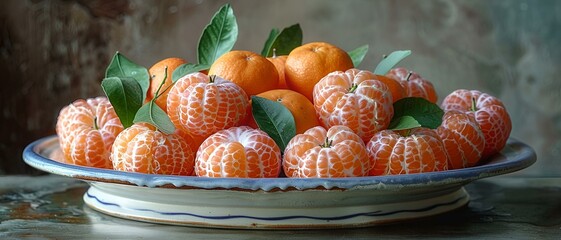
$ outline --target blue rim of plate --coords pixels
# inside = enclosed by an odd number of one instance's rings
[[[329,189],[349,190],[354,189],[399,189],[405,187],[434,186],[456,184],[462,184],[478,179],[515,172],[530,166],[536,161],[536,153],[530,146],[517,140],[510,138],[503,150],[480,165],[468,168],[426,173],[398,175],[342,178],[310,178],[306,179],[280,178],[249,179],[243,178],[211,178],[192,176],[180,176],[134,173],[107,169],[102,169],[66,164],[47,158],[44,154],[59,147],[56,135],[52,135],[37,140],[29,144],[23,151],[23,160],[30,166],[46,172],[93,182],[101,182],[148,187],[167,187],[205,189],[247,190],[254,191],[260,190],[267,191],[279,190],[284,191],[290,190]]]

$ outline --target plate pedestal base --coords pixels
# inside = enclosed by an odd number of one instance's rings
[[[145,188],[102,183],[91,183],[91,187],[84,195],[84,202],[92,208],[110,215],[123,218],[150,222],[190,226],[228,228],[296,229],[357,227],[381,224],[436,215],[465,206],[469,200],[469,196],[462,186],[458,187],[427,192],[420,192],[403,197],[392,194],[371,194],[373,190],[363,191],[336,191],[312,190],[295,192],[231,191],[220,191],[219,195],[214,191],[195,189],[183,190],[159,188],[153,190],[150,194],[142,193]]]

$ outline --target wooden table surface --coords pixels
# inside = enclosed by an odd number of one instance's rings
[[[34,176],[0,176],[0,239],[159,239],[374,239],[407,239],[414,238],[437,239],[561,239],[561,178],[533,178],[514,176],[504,176],[478,180],[465,186],[472,199],[467,207],[435,217],[421,219],[397,224],[351,229],[281,231],[257,230],[236,230],[197,228],[156,224],[133,221],[112,217],[95,211],[82,203],[82,196],[89,187],[86,183],[70,178],[52,175]]]

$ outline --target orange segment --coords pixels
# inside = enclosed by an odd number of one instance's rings
[[[486,93],[481,92],[477,90],[471,90],[459,89],[448,95],[443,101],[441,106],[445,111],[454,110],[465,112],[474,117],[482,130],[485,140],[485,148],[482,155],[482,158],[486,158],[498,152],[504,148],[512,130],[512,125],[510,117],[503,103],[497,98]]]
[[[245,126],[235,127],[220,131],[207,138],[201,145],[196,155],[195,171],[197,176],[212,177],[230,177],[253,178],[264,178],[279,177],[281,160],[280,150],[272,138],[271,138],[263,131]]]
[[[403,136],[391,130],[384,130],[376,133],[368,143],[366,148],[370,159],[373,163],[373,167],[369,174],[373,176],[405,174],[440,171],[448,169],[448,156],[440,138],[434,130],[423,128],[411,129],[409,135]]]
[[[313,92],[314,100],[314,105],[320,122],[323,126],[330,127],[337,125],[343,125],[348,127],[356,133],[366,142],[377,132],[387,128],[393,115],[393,103],[391,93],[387,85],[376,79],[376,75],[370,72],[356,69],[351,69],[344,72],[334,72],[329,74],[320,80],[316,85]]]
[[[286,148],[283,159],[283,168],[287,177],[300,178],[326,178],[349,177],[366,176],[371,168],[371,164],[368,158],[364,143],[352,130],[344,126],[334,126],[327,130],[320,126],[308,129],[305,133],[296,135],[289,143]]]
[[[192,148],[184,138],[177,134],[165,134],[156,130],[152,125],[141,123],[137,123],[121,132],[115,141],[111,153],[111,159],[113,163],[113,169],[121,171],[134,172],[152,174],[180,175],[189,176],[193,172],[194,160],[194,152]]]
[[[85,100],[80,98],[62,109],[57,119],[56,130],[63,155],[66,162],[71,164],[102,168],[111,168],[112,165],[109,159],[110,150],[114,140],[119,133],[124,129],[112,106],[106,97],[98,97]]]
[[[437,127],[437,132],[442,140],[449,157],[448,165],[449,169],[455,169],[475,166],[481,158],[485,145],[485,140],[484,135],[474,117],[462,112],[452,110],[445,113],[441,126]]]
[[[395,68],[390,70],[390,72],[385,76],[398,80],[404,89],[407,97],[421,97],[426,99],[433,103],[437,103],[438,97],[434,87],[431,82],[423,78],[418,74],[412,71],[410,71],[404,68]]]
[[[391,93],[392,97],[394,103],[399,100],[405,97],[406,97],[406,92],[403,86],[395,79],[391,78],[381,75],[375,75],[375,79],[382,82],[387,85]]]
[[[169,117],[176,127],[196,138],[205,138],[218,131],[238,125],[245,119],[249,106],[249,101],[248,97],[242,89],[237,85],[220,77],[210,77],[202,73],[192,73],[178,80],[169,92],[167,105]]]

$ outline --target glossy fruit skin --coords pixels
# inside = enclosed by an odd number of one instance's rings
[[[392,97],[393,103],[407,96],[405,89],[399,81],[393,78],[387,77],[383,75],[375,75],[376,79],[382,82],[387,85],[392,95]]]
[[[393,115],[393,102],[391,93],[387,85],[377,80],[375,75],[369,71],[354,69],[350,69],[344,72],[337,71],[329,74],[320,80],[314,88],[314,104],[318,118],[323,126],[327,128],[338,125],[343,125],[349,127],[366,142],[377,132],[387,128]]]
[[[113,168],[109,156],[111,147],[117,135],[123,130],[123,126],[109,101],[106,97],[95,97],[97,98],[79,99],[75,101],[61,110],[57,119],[56,130],[63,155],[66,163],[77,165],[101,168]]]
[[[218,58],[212,65],[209,70],[208,75],[215,75],[232,82],[238,85],[245,91],[248,96],[256,95],[263,92],[277,88],[279,80],[279,74],[274,64],[265,58],[258,54],[250,51],[237,51],[231,51]]]
[[[328,74],[335,71],[345,71],[354,67],[350,56],[343,50],[331,44],[323,42],[311,42],[303,45],[292,50],[287,57],[285,65],[285,71],[286,83],[289,89],[296,91],[306,96],[311,101],[313,101],[313,90],[316,83],[322,78]]]
[[[491,95],[475,90],[458,89],[447,96],[443,101],[440,107],[446,111],[453,110],[464,112],[474,117],[478,123],[485,137],[485,148],[481,157],[484,159],[501,151],[506,144],[510,135],[512,128],[512,123],[509,114],[501,100]]]
[[[438,99],[438,96],[434,87],[431,82],[423,78],[418,74],[412,71],[410,71],[404,68],[394,68],[389,71],[385,76],[395,79],[397,79],[404,89],[407,97],[421,97],[426,99],[433,103],[436,103]]]
[[[288,89],[287,82],[286,84],[285,69],[285,65],[288,55],[283,55],[279,56],[275,56],[267,58],[271,63],[273,63],[279,75],[279,79],[277,89]]]
[[[237,85],[229,81],[223,79],[217,76],[208,76],[205,74],[196,72],[185,76],[179,79],[171,89],[167,98],[168,115],[175,126],[196,138],[200,137],[205,138],[218,131],[235,126],[239,126],[246,117],[250,105],[248,97],[243,90]]]
[[[351,177],[367,176],[371,167],[364,143],[352,130],[344,126],[334,126],[328,129],[328,130],[320,126],[308,129],[305,133],[296,135],[289,143],[286,148],[283,159],[283,168],[287,177],[296,178],[328,178]]]
[[[449,157],[448,168],[451,169],[457,169],[475,166],[481,158],[485,147],[485,140],[484,135],[479,125],[473,115],[458,111],[450,110],[444,114],[441,125],[436,130],[442,141]]]
[[[160,88],[161,95],[154,101],[162,110],[167,111],[167,98],[169,91],[169,89],[173,83],[172,78],[173,71],[178,67],[188,62],[181,58],[171,57],[173,58],[167,58],[160,61],[153,65],[149,70],[150,80],[150,84],[149,88],[147,92],[146,101],[147,102],[153,99],[156,95],[156,91]],[[167,66],[167,73],[163,71],[165,71]],[[163,83],[165,77],[165,82]],[[160,87],[161,83],[163,85]]]
[[[425,128],[411,129],[409,133],[404,135],[392,130],[384,130],[376,133],[368,143],[366,148],[370,159],[373,163],[373,167],[370,172],[370,176],[408,174],[448,170],[448,156],[440,138],[434,130]]]
[[[272,138],[271,138],[263,131],[245,126],[241,126],[222,130],[208,137],[201,145],[198,150],[196,155],[195,170],[197,176],[206,177],[227,177],[250,178],[275,178],[279,176],[281,168],[281,155],[280,150]]]
[[[136,123],[120,133],[115,141],[111,153],[111,158],[114,170],[151,174],[176,175],[189,176],[193,173],[194,159],[194,151],[187,141],[183,137],[176,133],[170,134],[166,134],[159,131],[154,127],[145,123]]]
[[[296,133],[298,134],[303,133],[307,130],[313,127],[320,125],[319,121],[316,116],[314,105],[303,95],[297,92],[291,90],[285,89],[277,89],[275,90],[271,90],[257,95],[257,96],[281,103],[290,111],[294,118],[296,127]],[[254,120],[252,116],[251,115],[247,125],[254,128],[258,127]]]

